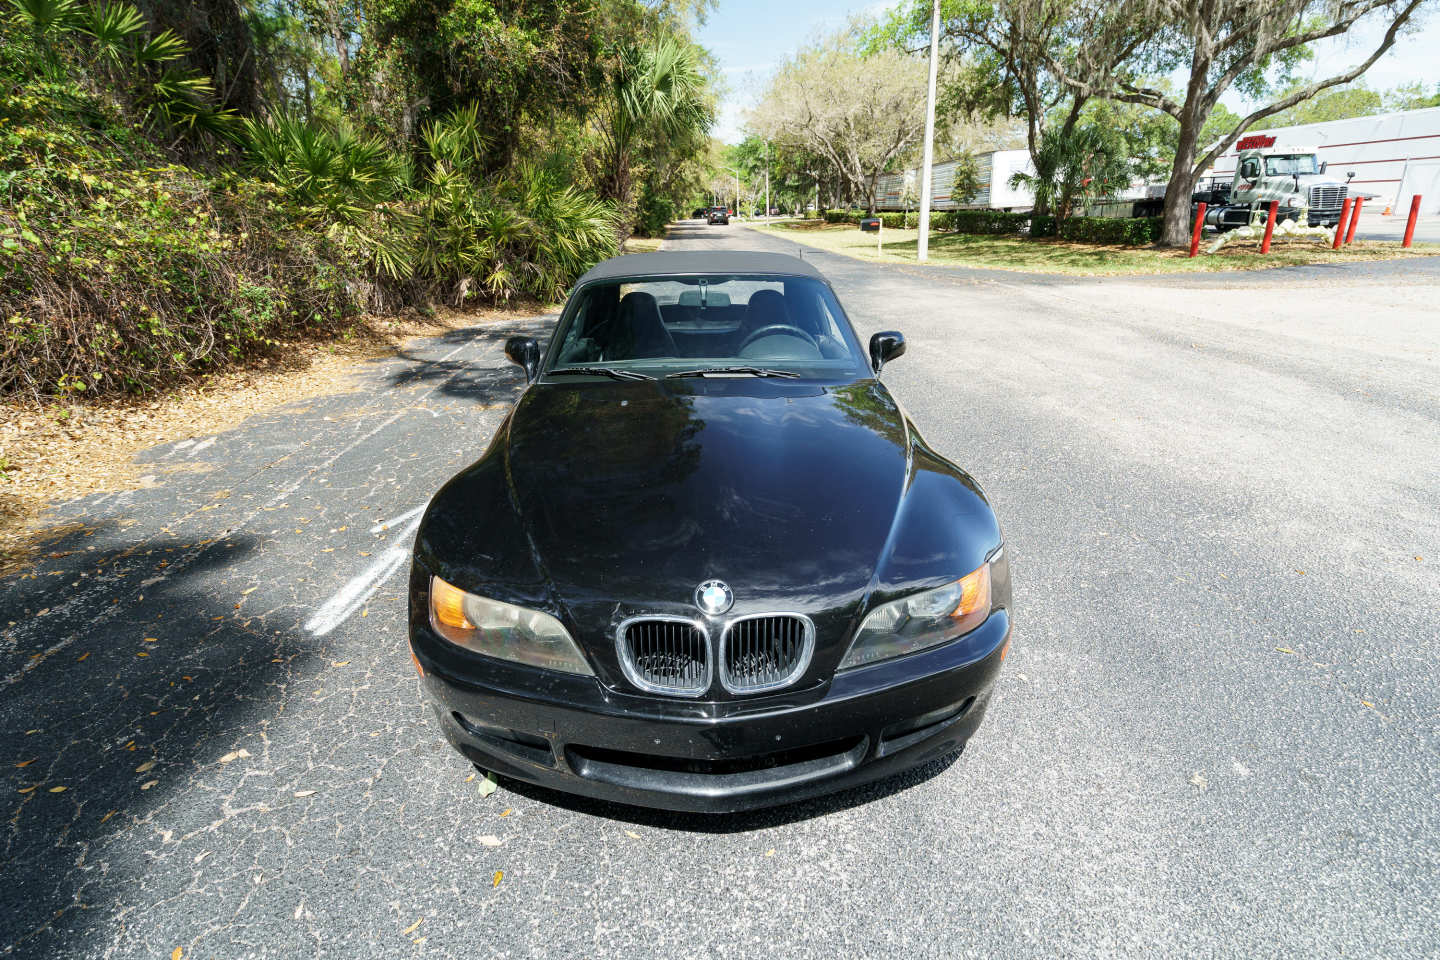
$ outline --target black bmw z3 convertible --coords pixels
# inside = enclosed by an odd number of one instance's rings
[[[878,378],[883,364],[905,352],[900,333],[877,333],[863,350],[829,283],[806,261],[770,253],[641,253],[602,262],[578,281],[547,346],[516,337],[505,348],[529,381],[483,455],[435,494],[418,531],[409,586],[411,650],[446,737],[473,763],[502,775],[578,794],[674,810],[728,812],[798,800],[883,777],[963,748],[985,713],[1010,637],[1011,580],[998,519],[974,479],[930,448]]]

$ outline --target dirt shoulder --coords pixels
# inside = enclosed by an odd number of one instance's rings
[[[139,488],[158,471],[153,464],[141,468],[133,459],[139,452],[158,445],[211,435],[236,427],[251,416],[296,400],[348,392],[356,388],[352,376],[361,362],[391,356],[413,339],[540,312],[546,308],[532,304],[490,309],[442,310],[430,315],[412,312],[403,316],[363,317],[343,340],[286,344],[272,360],[208,375],[150,398],[93,403],[56,401],[42,404],[13,401],[0,404],[0,575],[16,570],[68,529],[46,525],[45,512],[54,505],[97,493]]]

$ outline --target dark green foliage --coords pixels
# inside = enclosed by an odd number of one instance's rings
[[[1058,235],[1061,239],[1076,242],[1136,246],[1156,244],[1161,237],[1163,217],[1132,218],[1069,217],[1059,224]],[[1032,227],[1032,236],[1036,235]]]
[[[508,164],[518,140],[522,117],[542,119],[580,106],[604,84],[602,39],[609,34],[605,20],[609,5],[584,0],[376,0],[366,5],[368,35],[374,46],[363,54],[372,61],[390,61],[394,75],[402,77],[408,102],[423,104],[419,120],[438,116],[471,103],[480,103],[479,126],[489,145],[486,169],[493,172]]]
[[[642,237],[663,237],[668,224],[677,218],[677,209],[673,200],[658,193],[647,184],[641,193],[636,217],[635,234]]]
[[[990,210],[962,210],[942,214],[944,227],[937,224],[937,229],[948,229],[959,233],[993,235],[1009,235],[1022,233],[1031,218],[1029,213],[1014,213]]]
[[[660,15],[633,0],[409,0],[276,2],[130,0],[0,0],[0,394],[101,396],[150,390],[184,376],[279,349],[288,339],[342,333],[356,313],[445,300],[560,299],[578,274],[615,251],[623,228],[590,172],[605,151],[590,123],[600,107],[623,109],[635,145],[619,174],[641,186],[628,208],[646,233],[661,234],[674,212],[671,196],[690,188],[677,171],[706,148],[711,104],[694,45]],[[612,54],[621,39],[640,52],[645,83],[618,83]],[[405,64],[426,61],[418,83],[434,85],[417,99]],[[271,106],[239,117],[220,102],[256,104],[259,97]],[[193,65],[224,72],[223,89]],[[522,141],[535,163],[509,159]],[[198,30],[207,46],[198,51],[185,39]],[[245,37],[230,29],[243,13]]]

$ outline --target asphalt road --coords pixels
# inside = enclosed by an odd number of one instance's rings
[[[85,524],[27,579],[0,582],[0,738],[5,746],[0,857],[0,954],[33,957],[347,957],[1222,957],[1435,956],[1440,950],[1440,757],[1440,617],[1440,262],[1168,280],[1034,282],[1019,275],[875,265],[807,250],[834,282],[860,331],[903,329],[910,349],[884,376],[931,443],[969,469],[988,490],[1006,526],[1018,606],[1016,640],[985,726],[962,757],[886,784],[791,808],[734,818],[686,817],[594,804],[508,783],[484,798],[466,763],[441,744],[405,654],[402,569],[417,513],[441,482],[480,453],[522,380],[499,354],[503,336],[547,321],[484,327],[423,343],[407,356],[364,365],[353,392],[281,408],[230,431],[147,451],[155,479],[142,490],[66,504],[56,514]],[[679,228],[673,247],[794,249],[742,226]]]

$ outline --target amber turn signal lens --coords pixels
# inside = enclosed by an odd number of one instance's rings
[[[988,614],[991,600],[990,591],[990,567],[988,562],[960,580],[961,596],[960,602],[950,616],[960,620],[982,610]]]
[[[431,581],[430,600],[432,616],[435,623],[460,630],[474,630],[476,626],[467,619],[464,610],[465,593],[438,577],[432,577]]]

